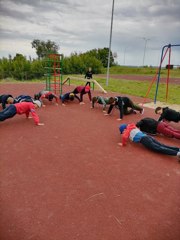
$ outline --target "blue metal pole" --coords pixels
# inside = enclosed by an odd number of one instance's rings
[[[170,43],[169,45],[165,45],[162,49],[161,58],[159,67],[158,76],[156,87],[155,97],[154,100],[154,104],[156,104],[158,90],[160,78],[161,68],[163,60],[165,56],[163,58],[163,54],[165,47],[169,47],[167,48],[171,47]],[[166,52],[167,54],[167,51]]]

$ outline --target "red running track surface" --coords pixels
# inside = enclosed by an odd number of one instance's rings
[[[121,139],[118,128],[120,123],[116,120],[120,114],[115,109],[111,116],[104,116],[100,105],[91,110],[88,96],[84,96],[85,105],[80,105],[75,101],[70,103],[65,107],[47,103],[46,107],[36,110],[45,126],[35,126],[32,119],[26,120],[24,116],[17,116],[0,123],[0,135],[1,139],[0,152],[0,178],[1,182],[0,189],[0,204],[1,208],[0,227],[1,240],[70,240],[74,239],[85,240],[180,240],[180,165],[175,157],[166,156],[149,151],[138,145],[130,143],[125,147],[116,146]],[[28,94],[33,95],[44,87],[40,84],[0,84],[0,94],[10,93],[15,96],[21,94]],[[166,144],[180,146],[179,140],[158,136],[157,139]],[[142,115],[137,114],[124,117],[122,123],[128,123],[141,119]],[[152,109],[146,108],[143,117],[149,116],[157,118]],[[109,92],[109,96],[117,94]],[[180,129],[180,125],[176,123],[176,127]],[[93,91],[93,95],[100,94]],[[131,97],[136,101],[140,99]]]

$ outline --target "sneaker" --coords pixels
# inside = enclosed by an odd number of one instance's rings
[[[140,112],[140,114],[143,114],[144,113],[144,109],[143,108]]]

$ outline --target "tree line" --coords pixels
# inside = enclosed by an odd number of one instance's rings
[[[39,79],[43,78],[46,73],[47,57],[49,53],[58,53],[59,46],[55,42],[48,40],[47,42],[36,39],[31,42],[32,48],[36,49],[37,59],[28,58],[20,53],[17,53],[15,57],[10,56],[7,58],[0,58],[0,79],[5,79],[10,78],[18,80],[26,80]],[[101,48],[88,51],[84,53],[79,53],[74,52],[68,57],[63,57],[62,74],[82,74],[86,72],[89,67],[91,67],[94,74],[102,73],[102,69],[107,67],[108,61],[108,56],[109,48]],[[110,52],[110,66],[115,65],[114,58],[112,52]]]

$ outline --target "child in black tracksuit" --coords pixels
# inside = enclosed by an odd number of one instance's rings
[[[111,104],[108,110],[107,114],[108,116],[111,112],[114,106],[117,106],[120,112],[120,118],[119,118],[120,120],[123,119],[123,116],[126,115],[133,113],[136,113],[135,110],[139,111],[142,114],[144,110],[143,109],[143,108],[133,103],[131,99],[127,97],[124,97],[119,96],[115,97],[115,100],[113,104]],[[130,109],[130,110],[128,109],[129,107]]]
[[[85,78],[90,79],[92,79],[92,70],[89,66],[89,68],[85,75]],[[87,81],[85,86],[89,85],[90,87],[90,81]]]
[[[180,121],[180,112],[178,112],[174,110],[167,107],[163,108],[162,107],[158,107],[155,109],[155,113],[161,116],[160,117],[158,120],[159,121],[165,120],[169,121],[178,122]]]

